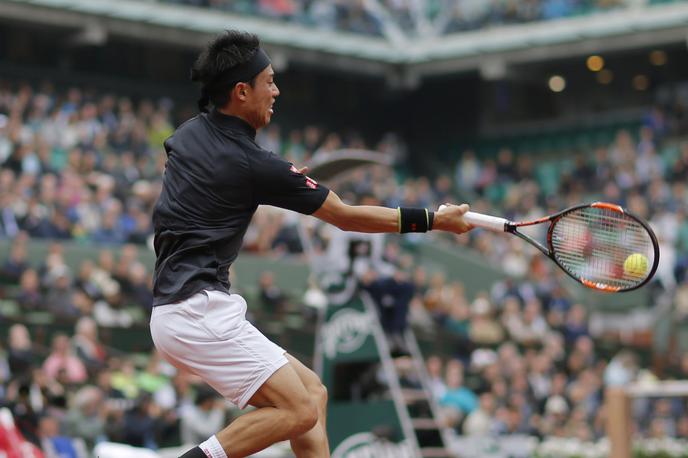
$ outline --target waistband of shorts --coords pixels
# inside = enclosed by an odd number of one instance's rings
[[[202,290],[197,292],[186,298],[179,301],[170,303],[157,305],[152,307],[152,316],[164,314],[174,312],[179,310],[179,308],[199,295],[203,294],[207,294],[207,290]]]
[[[209,289],[205,289],[200,291],[199,291],[184,299],[179,301],[170,303],[157,305],[152,307],[151,317],[157,315],[165,314],[170,313],[177,311],[186,303],[192,300],[201,294],[205,294],[207,296],[209,292],[216,292],[228,295],[233,299],[244,300],[239,294]]]

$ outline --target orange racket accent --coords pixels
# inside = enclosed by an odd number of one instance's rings
[[[602,208],[618,212],[623,214],[624,212],[623,208],[621,206],[614,204],[603,202],[595,202],[589,205],[594,208]]]
[[[532,221],[522,222],[515,223],[514,226],[519,227],[529,226],[543,223],[548,221],[552,218],[550,216],[546,216]]]
[[[590,288],[608,292],[617,292],[622,289],[620,288],[622,287],[615,287],[603,284],[604,283],[597,283],[584,279],[580,279],[581,283]]]

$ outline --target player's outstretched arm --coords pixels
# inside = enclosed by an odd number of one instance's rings
[[[391,233],[400,232],[400,215],[398,209],[378,206],[357,206],[344,204],[336,193],[330,191],[324,204],[312,215],[343,230],[348,231],[371,233]],[[473,227],[463,220],[463,216],[469,209],[468,204],[456,205],[447,204],[443,209],[434,213],[433,230],[441,230],[459,234],[469,231]]]

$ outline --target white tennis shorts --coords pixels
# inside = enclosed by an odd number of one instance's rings
[[[198,293],[182,301],[153,308],[150,326],[153,342],[163,357],[177,368],[188,371],[199,376],[222,395],[243,409],[254,394],[271,375],[288,362],[285,356],[285,350],[272,342],[245,319],[247,303],[240,295],[207,290]]]

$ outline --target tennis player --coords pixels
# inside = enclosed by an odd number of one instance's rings
[[[346,205],[333,193],[278,156],[261,148],[255,141],[256,130],[270,123],[278,91],[269,59],[255,35],[234,31],[228,31],[215,38],[200,55],[192,69],[192,79],[201,83],[200,114],[183,123],[164,144],[167,155],[162,191],[154,211],[156,263],[154,281],[154,307],[150,324],[153,341],[163,357],[178,368],[198,375],[223,396],[243,408],[252,404],[256,409],[238,418],[224,429],[184,454],[183,458],[231,458],[248,456],[280,441],[289,440],[296,457],[328,457],[330,453],[326,433],[326,391],[316,374],[264,336],[245,319],[247,304],[241,296],[229,293],[228,269],[237,256],[246,230],[258,205],[271,205],[315,216],[344,230],[363,232],[423,232],[433,228],[461,234],[471,228],[461,217],[468,209],[467,205],[451,206],[437,213],[422,209]]]

